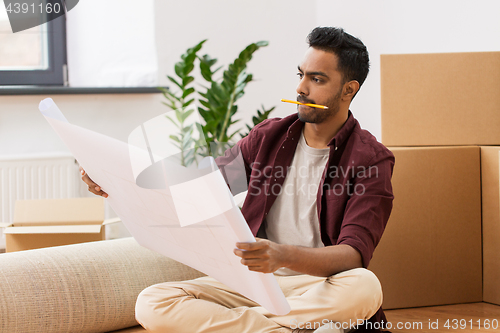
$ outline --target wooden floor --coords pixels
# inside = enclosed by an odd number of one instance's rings
[[[391,310],[385,311],[388,321],[393,325],[390,331],[394,333],[403,332],[435,333],[454,332],[479,332],[483,333],[492,332],[500,332],[500,306],[486,303],[472,303],[468,304],[462,304],[441,306]],[[141,326],[113,332],[114,333],[144,333],[146,332]],[[402,329],[397,328],[398,324]],[[448,322],[448,327],[445,326]]]
[[[140,326],[136,326],[134,327],[125,329],[111,332],[108,333],[146,333],[146,330]]]
[[[385,311],[388,321],[393,325],[390,331],[395,333],[400,332],[438,333],[445,332],[500,332],[500,306],[486,303],[472,303],[468,304],[462,304],[442,306],[405,309],[391,310]]]

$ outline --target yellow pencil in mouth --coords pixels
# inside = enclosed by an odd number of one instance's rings
[[[327,109],[328,109],[328,107],[323,105],[314,104],[308,103],[303,103],[295,101],[283,99],[280,100],[283,102],[291,103],[295,104],[308,106],[316,108]]]

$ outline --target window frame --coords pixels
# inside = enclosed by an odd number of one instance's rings
[[[48,68],[43,70],[0,70],[0,86],[13,85],[50,85],[63,86],[67,84],[66,71],[67,66],[66,47],[66,24],[65,15],[62,15],[57,18],[43,24],[47,24],[47,42],[48,64]]]

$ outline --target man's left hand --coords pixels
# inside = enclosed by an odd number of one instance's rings
[[[272,273],[284,266],[283,262],[284,254],[284,246],[265,239],[257,238],[255,243],[236,243],[236,249],[234,249],[234,254],[242,258],[241,263],[247,266],[249,270],[265,273]]]

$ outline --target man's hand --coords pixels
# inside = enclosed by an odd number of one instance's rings
[[[241,263],[247,266],[249,270],[265,273],[272,273],[284,266],[285,251],[283,245],[272,242],[266,239],[256,238],[256,242],[252,243],[236,243],[236,249],[234,249],[234,254],[242,258]]]
[[[80,166],[79,168],[82,175],[82,179],[88,186],[88,191],[89,191],[94,194],[102,196],[107,199],[108,195],[108,194],[103,191],[102,190],[100,186],[94,182],[92,180],[86,173],[84,169]]]

